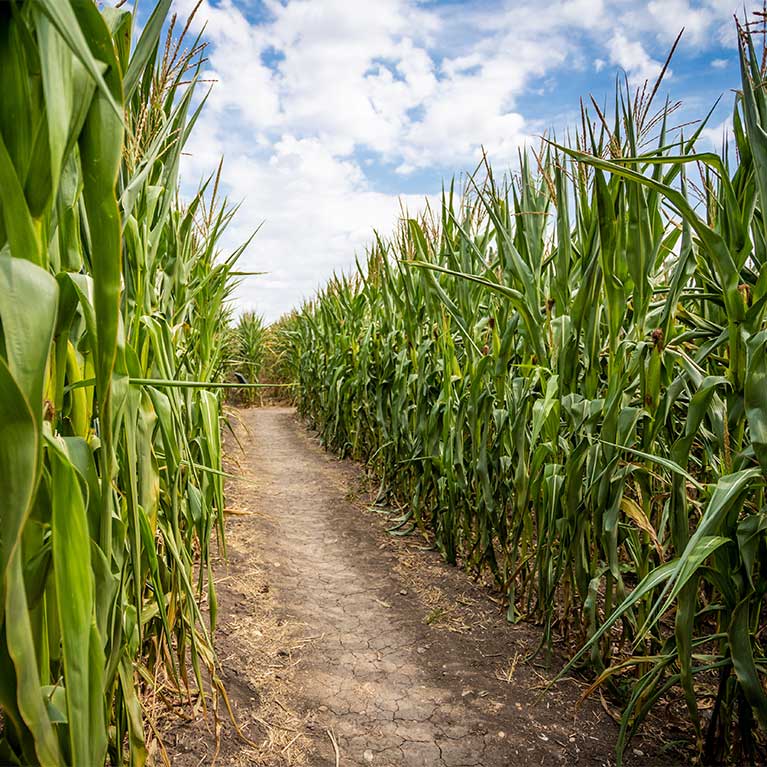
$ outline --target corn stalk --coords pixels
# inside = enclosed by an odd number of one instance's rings
[[[147,757],[140,693],[160,668],[180,693],[189,688],[188,667],[200,689],[205,668],[217,679],[210,635],[216,620],[215,592],[210,574],[210,542],[215,529],[222,534],[223,497],[218,394],[191,384],[217,381],[222,370],[220,334],[227,321],[233,266],[240,252],[221,260],[216,245],[233,212],[217,198],[218,177],[209,180],[186,206],[176,196],[181,149],[202,107],[191,106],[203,46],[171,27],[166,42],[160,40],[171,0],[160,0],[135,42],[133,14],[82,0],[18,0],[0,4],[0,299],[0,702],[3,718],[0,752],[3,763],[56,765],[143,764]],[[204,621],[199,604],[207,596],[210,617]]]
[[[649,712],[677,689],[696,736],[697,748],[708,761],[758,758],[767,734],[764,633],[767,436],[767,196],[767,109],[762,62],[749,34],[741,31],[742,86],[734,104],[735,153],[698,152],[695,145],[705,120],[688,136],[669,127],[675,104],[653,105],[658,86],[631,95],[620,83],[611,114],[592,103],[571,143],[546,142],[540,151],[521,154],[517,176],[499,183],[490,171],[469,179],[462,195],[447,187],[438,213],[404,221],[391,240],[376,238],[358,275],[336,279],[283,325],[300,389],[299,406],[329,448],[366,461],[381,479],[381,500],[393,496],[404,511],[393,522],[392,533],[419,529],[430,535],[446,560],[492,579],[507,596],[509,620],[527,618],[543,623],[543,649],[562,636],[574,647],[568,669],[583,665],[624,704],[618,755]],[[703,697],[714,700],[713,714],[705,721],[699,706]]]

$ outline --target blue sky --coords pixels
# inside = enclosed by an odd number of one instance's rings
[[[243,268],[268,272],[244,281],[237,295],[238,308],[258,310],[270,321],[311,295],[336,270],[349,269],[370,240],[373,229],[390,233],[403,206],[412,213],[439,191],[443,179],[474,168],[484,145],[497,171],[513,166],[519,146],[534,144],[545,130],[560,134],[578,118],[579,99],[592,93],[599,102],[612,96],[616,74],[625,73],[633,87],[656,76],[677,33],[686,28],[662,93],[684,102],[676,117],[681,122],[702,117],[721,94],[725,95],[703,138],[706,150],[719,145],[727,126],[738,75],[733,13],[743,13],[744,3],[727,0],[532,0],[458,2],[447,0],[203,0],[190,26],[210,41],[208,75],[217,81],[190,143],[183,170],[183,185],[189,189],[224,156],[224,177],[230,198],[243,204],[225,243],[232,248],[261,223],[265,223],[241,261]],[[175,10],[184,21],[199,0],[175,0]]]

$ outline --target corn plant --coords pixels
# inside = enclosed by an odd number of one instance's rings
[[[0,759],[7,764],[83,765],[145,763],[147,756],[140,692],[162,672],[180,692],[189,687],[188,668],[202,690],[204,668],[216,678],[210,634],[216,619],[216,601],[210,571],[210,544],[214,529],[222,532],[223,497],[218,395],[209,389],[222,373],[220,334],[228,319],[233,265],[240,251],[223,260],[216,245],[233,212],[217,198],[218,178],[208,180],[186,205],[177,195],[181,149],[202,107],[191,107],[203,47],[171,22],[166,42],[160,42],[171,0],[158,1],[138,39],[133,41],[134,16],[123,9],[99,9],[89,0],[16,0],[0,4],[0,317],[0,704],[3,716]],[[204,621],[198,604],[207,595],[210,621]]]
[[[733,110],[736,151],[696,151],[704,120],[688,135],[670,125],[676,104],[655,104],[660,83],[631,95],[620,83],[611,113],[592,102],[569,143],[545,142],[540,152],[522,152],[516,175],[498,182],[490,169],[469,179],[461,194],[454,183],[444,190],[440,210],[403,222],[390,240],[377,237],[357,275],[335,277],[319,295],[283,324],[299,388],[299,407],[331,449],[365,460],[381,479],[381,497],[394,496],[405,510],[391,525],[396,534],[418,529],[430,535],[446,560],[492,579],[507,596],[508,618],[540,621],[547,651],[558,638],[574,649],[566,671],[579,664],[624,704],[617,755],[654,707],[677,696],[691,723],[696,749],[708,762],[759,759],[767,734],[764,633],[767,436],[767,229],[767,150],[763,58],[749,34],[740,29],[742,82]],[[714,701],[710,718],[701,715],[702,698]]]
[[[267,329],[263,321],[262,317],[252,312],[244,312],[239,318],[233,333],[233,348],[234,356],[229,361],[234,370],[240,375],[244,383],[255,384],[259,383],[267,352],[266,345]],[[245,389],[246,402],[252,404],[260,400],[260,391],[256,389]]]
[[[278,402],[285,404],[295,404],[296,371],[293,369],[295,360],[292,343],[292,323],[295,312],[291,312],[268,326],[263,326],[257,343],[252,345],[252,349],[245,358],[257,360],[258,377],[263,378],[272,383],[260,385],[258,389],[259,402],[267,401]],[[243,381],[248,379],[241,373]]]

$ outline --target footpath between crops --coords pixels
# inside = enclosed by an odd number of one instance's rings
[[[398,765],[438,767],[494,767],[498,765],[613,765],[616,728],[607,703],[591,699],[578,706],[585,682],[570,679],[543,693],[553,670],[523,660],[541,641],[537,629],[525,624],[510,626],[491,594],[461,571],[447,566],[415,536],[400,539],[385,533],[385,519],[366,508],[361,468],[326,453],[289,408],[254,408],[231,413],[236,439],[227,439],[227,471],[238,477],[228,484],[228,564],[219,558],[215,573],[218,591],[218,629],[215,637],[222,677],[241,735],[236,733],[220,700],[217,717],[204,717],[199,700],[192,717],[163,725],[163,737],[172,765],[224,764],[247,765]],[[663,763],[644,742],[631,743],[626,764]]]

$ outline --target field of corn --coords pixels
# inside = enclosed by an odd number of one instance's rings
[[[544,625],[542,652],[559,642],[578,666],[623,705],[618,753],[654,707],[675,704],[688,719],[704,761],[751,760],[764,753],[767,713],[764,595],[767,588],[767,505],[767,101],[764,60],[749,34],[739,29],[742,82],[733,111],[734,144],[719,154],[695,149],[704,123],[673,129],[674,105],[656,104],[657,88],[618,89],[612,110],[591,103],[573,140],[521,155],[519,173],[500,183],[487,166],[467,181],[464,193],[444,190],[440,209],[404,222],[391,239],[377,238],[357,276],[335,278],[315,299],[279,323],[288,374],[299,382],[298,406],[330,449],[366,461],[381,481],[380,500],[402,510],[392,530],[427,532],[446,560],[492,579],[507,597],[509,620],[532,619]]]
[[[143,764],[147,758],[142,692],[162,683],[165,696],[202,685],[207,672],[216,683],[211,637],[217,613],[209,557],[212,536],[222,533],[223,496],[218,391],[208,385],[222,376],[222,348],[237,255],[217,259],[217,242],[232,213],[216,196],[217,179],[211,179],[184,205],[177,196],[181,150],[203,105],[192,107],[204,47],[167,19],[171,0],[159,1],[137,36],[132,13],[79,0],[16,0],[0,3],[0,520],[0,691],[2,763],[60,765]],[[208,615],[201,615],[201,599],[207,598]]]

